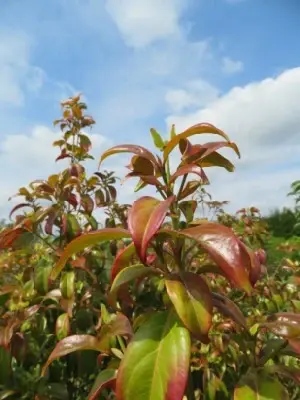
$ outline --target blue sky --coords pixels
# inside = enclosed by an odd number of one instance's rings
[[[230,200],[230,211],[245,206],[256,205],[266,212],[272,208],[292,204],[286,196],[291,182],[300,177],[300,82],[299,23],[300,5],[298,0],[54,0],[48,2],[37,0],[11,0],[0,4],[0,166],[0,215],[5,215],[11,206],[6,200],[20,186],[34,179],[46,177],[53,171],[55,151],[50,146],[56,136],[51,121],[60,115],[59,101],[80,91],[85,95],[91,113],[98,122],[92,133],[95,144],[94,153],[97,158],[109,145],[127,142],[150,145],[149,129],[152,125],[165,134],[169,125],[175,121],[178,131],[198,122],[210,122],[225,130],[241,149],[242,159],[236,162],[237,170],[232,174],[219,170],[207,171],[212,182],[211,191],[217,200]],[[126,164],[127,159],[119,158],[106,164],[123,174],[122,163]],[[126,184],[122,191],[125,201],[132,199],[132,183]]]

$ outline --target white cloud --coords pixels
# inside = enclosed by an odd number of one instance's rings
[[[242,62],[237,60],[238,61],[232,60],[232,59],[228,57],[224,57],[222,60],[222,72],[229,75],[232,74],[234,74],[240,72],[244,69],[244,66]]]
[[[53,141],[59,139],[61,135],[61,132],[56,132],[44,126],[35,126],[29,134],[9,135],[2,138],[0,145],[0,170],[5,172],[0,175],[0,185],[1,189],[0,198],[0,215],[4,216],[8,215],[8,211],[12,206],[11,202],[8,202],[8,198],[17,192],[18,188],[22,186],[27,186],[28,183],[36,179],[45,179],[53,173],[60,171],[68,165],[68,160],[62,160],[56,163],[55,159],[59,153],[59,149],[52,146]],[[91,174],[97,170],[98,160],[104,149],[112,145],[111,141],[103,136],[96,133],[87,133],[91,139],[93,145],[93,149],[92,153],[95,157],[95,161],[91,161],[87,165]]]
[[[218,89],[207,82],[202,80],[195,80],[187,83],[184,89],[171,89],[167,91],[165,98],[167,104],[173,112],[180,112],[184,110],[188,109],[192,107],[201,107],[205,106],[213,101],[218,97],[219,91]]]
[[[180,34],[180,30],[179,22],[186,0],[128,0],[107,0],[106,5],[107,11],[115,22],[127,45],[138,48],[145,46],[160,39]]]
[[[236,162],[237,172],[230,174],[216,169],[208,172],[212,182],[212,190],[220,200],[232,200],[232,207],[236,208],[253,204],[263,207],[265,211],[276,206],[281,206],[287,202],[286,196],[291,182],[299,176],[300,132],[300,93],[298,89],[300,85],[300,68],[288,70],[276,77],[249,84],[244,87],[235,87],[226,94],[220,97],[207,107],[184,115],[172,115],[167,118],[167,124],[176,123],[177,132],[199,122],[209,122],[224,130],[240,147],[242,159]],[[224,154],[234,160],[233,153],[224,150]]]
[[[22,32],[12,31],[0,32],[0,104],[7,104],[15,106],[21,106],[24,102],[24,90],[32,91],[35,92],[39,90],[43,84],[44,74],[42,70],[30,64],[30,55],[32,44],[31,38],[26,34]]]

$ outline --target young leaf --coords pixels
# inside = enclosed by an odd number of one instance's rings
[[[165,282],[168,294],[175,308],[177,313],[184,324],[195,337],[205,343],[208,343],[208,332],[212,323],[212,298],[209,288],[204,280],[199,276],[190,272],[184,272],[178,277],[167,279]]]
[[[205,223],[198,226],[175,232],[175,231],[162,230],[161,232],[168,233],[173,236],[183,236],[194,240],[209,254],[212,259],[224,273],[228,280],[237,286],[243,289],[248,293],[250,293],[252,289],[246,268],[243,262],[242,253],[239,240],[231,229],[222,225],[215,223]]]
[[[145,148],[141,146],[134,145],[130,145],[124,144],[126,145],[119,145],[111,148],[103,153],[100,160],[99,165],[100,168],[101,163],[108,157],[114,154],[123,153],[132,153],[136,155],[146,159],[150,161],[155,165],[157,165],[156,159],[155,159],[154,155]]]
[[[70,332],[70,322],[69,317],[67,313],[63,313],[58,317],[56,321],[56,325],[55,330],[57,339],[60,340],[61,340],[68,336]]]
[[[116,370],[112,369],[106,369],[102,371],[98,374],[98,375],[88,396],[88,400],[96,400],[100,397],[101,391],[105,388],[114,388],[116,380],[117,372]]]
[[[182,400],[187,382],[189,368],[190,354],[190,337],[186,328],[181,325],[173,311],[166,311],[157,313],[150,317],[138,330],[127,348],[118,370],[116,386],[116,394],[117,400],[168,400]]]
[[[75,239],[68,244],[65,248],[62,254],[60,259],[52,271],[51,275],[51,279],[54,280],[59,274],[64,267],[69,258],[75,254],[83,250],[88,247],[98,244],[105,241],[115,240],[125,238],[130,238],[130,234],[127,230],[120,228],[104,228],[104,229],[87,233],[80,236]]]
[[[186,139],[191,136],[198,134],[216,134],[223,137],[223,138],[229,142],[229,138],[228,137],[225,133],[214,126],[210,124],[206,123],[201,123],[191,127],[185,131],[180,134],[176,135],[173,139],[169,141],[164,150],[164,161],[165,163],[167,159],[172,150],[177,146],[182,139]]]
[[[262,326],[267,328],[272,331],[275,335],[283,337],[283,338],[292,339],[300,338],[300,314],[285,312],[277,313],[272,315],[268,318],[267,322],[263,323]]]
[[[124,249],[120,250],[115,259],[111,269],[111,282],[113,282],[118,273],[123,269],[129,266],[130,262],[135,254],[136,254],[136,250],[133,242],[128,245]]]
[[[171,204],[174,201],[175,197],[174,195],[163,201],[160,201],[152,197],[145,196],[134,202],[133,205],[128,214],[128,228],[131,234],[138,254],[142,262],[146,262],[146,253],[149,243],[160,227],[164,220]]]
[[[236,304],[228,298],[217,293],[212,293],[212,298],[213,306],[217,308],[219,312],[225,316],[225,317],[229,317],[235,322],[246,329],[247,329],[247,325],[246,320],[243,314]]]
[[[109,300],[110,304],[114,307],[116,306],[116,300],[118,292],[118,291],[131,281],[148,275],[152,273],[152,270],[148,267],[146,267],[142,264],[137,264],[125,268],[120,271],[114,280],[109,294]]]
[[[42,375],[45,375],[46,370],[48,367],[54,360],[76,351],[89,350],[100,351],[99,346],[99,341],[96,337],[89,335],[73,335],[65,338],[59,342],[58,342],[48,359],[42,370]]]
[[[208,182],[206,181],[208,181],[206,176],[202,168],[199,166],[195,164],[188,164],[178,168],[176,172],[172,175],[170,179],[170,183],[173,183],[176,179],[178,177],[183,175],[192,173],[198,175],[201,179],[203,184]]]
[[[153,141],[157,149],[158,148],[159,150],[163,150],[165,145],[163,140],[159,133],[153,128],[151,128],[150,131]]]

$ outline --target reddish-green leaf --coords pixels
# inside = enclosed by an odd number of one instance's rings
[[[134,202],[134,203],[128,214],[128,228],[131,234],[138,254],[142,262],[146,262],[146,253],[149,243],[160,227],[164,220],[171,204],[174,200],[175,196],[170,197],[164,201],[160,201],[152,197],[145,196]]]
[[[133,257],[136,253],[136,249],[135,248],[134,243],[131,243],[123,249],[120,250],[117,255],[112,266],[111,273],[111,282],[112,282],[120,271],[129,265]]]
[[[195,337],[208,344],[208,333],[212,323],[212,299],[210,290],[205,281],[199,276],[190,272],[185,272],[180,275],[180,277],[174,275],[174,278],[166,279],[165,282],[168,294],[175,308],[177,313],[184,324]]]
[[[300,338],[300,314],[285,312],[278,313],[271,315],[266,322],[261,325],[272,331],[276,335],[289,339],[293,339]]]
[[[32,205],[29,203],[21,203],[17,205],[11,210],[11,211],[9,215],[9,218],[11,218],[12,214],[19,209],[25,207],[29,207]]]
[[[67,313],[63,313],[57,318],[56,322],[56,326],[55,330],[56,332],[56,336],[58,340],[61,340],[68,336],[70,332],[70,322],[69,317]]]
[[[65,338],[59,342],[58,342],[48,359],[42,370],[42,375],[44,375],[48,367],[54,360],[67,355],[76,351],[89,350],[100,351],[99,346],[99,341],[96,337],[89,335],[73,335]]]
[[[189,223],[193,220],[195,211],[196,211],[197,205],[197,201],[193,200],[188,200],[190,201],[182,201],[179,205],[180,210],[182,211],[186,219],[187,223]]]
[[[120,313],[112,315],[111,319],[108,323],[101,326],[100,332],[98,336],[98,347],[100,351],[108,353],[110,349],[110,339],[115,336],[124,336],[130,339],[133,335],[132,328],[130,322],[126,316]]]
[[[237,286],[243,289],[247,292],[251,292],[251,286],[246,268],[243,262],[242,253],[239,240],[230,228],[224,226],[216,223],[205,223],[201,225],[180,231],[162,231],[174,236],[183,236],[194,240],[209,254],[212,259],[224,273],[228,280]]]
[[[213,306],[217,308],[220,313],[227,317],[229,317],[235,322],[246,329],[247,329],[246,319],[245,318],[243,314],[236,304],[228,298],[217,293],[212,293],[212,296]]]
[[[99,168],[104,159],[114,154],[123,153],[132,153],[150,161],[155,165],[157,164],[156,160],[153,154],[150,152],[145,148],[141,146],[134,145],[130,145],[124,144],[126,145],[119,145],[111,148],[103,153],[100,160],[99,164]]]
[[[115,307],[116,306],[116,302],[118,291],[133,280],[141,278],[148,275],[152,273],[152,271],[150,267],[146,267],[142,264],[137,264],[125,268],[120,271],[114,280],[110,291],[109,298],[110,304]]]
[[[100,397],[101,391],[105,388],[114,388],[115,386],[117,371],[113,369],[106,369],[102,371],[98,374],[98,375],[88,396],[88,400],[96,400]]]
[[[137,331],[127,348],[120,365],[117,377],[116,390],[117,400],[182,400],[186,386],[189,368],[190,354],[190,337],[188,331],[181,324],[178,320],[174,312],[167,311],[165,312],[159,312],[150,317]]]
[[[188,182],[182,191],[178,196],[178,200],[181,200],[192,194],[198,189],[201,184],[201,182],[197,181],[191,181],[189,182]]]
[[[170,179],[170,183],[174,182],[176,179],[178,177],[183,175],[192,173],[198,175],[201,179],[202,183],[205,184],[209,181],[208,180],[202,168],[199,166],[195,164],[188,164],[178,168],[176,172],[172,175]]]
[[[51,279],[56,279],[56,278],[64,267],[69,258],[74,255],[88,247],[98,244],[105,241],[115,240],[125,238],[130,238],[130,234],[127,230],[120,228],[106,228],[104,229],[87,233],[80,236],[75,239],[66,246],[63,252],[59,261],[55,266],[53,270],[51,275]]]
[[[182,139],[186,139],[191,136],[198,134],[216,134],[223,137],[223,138],[229,142],[229,138],[228,137],[225,133],[214,126],[210,124],[206,123],[201,123],[191,127],[185,131],[180,134],[178,134],[169,141],[166,146],[164,150],[164,161],[165,163],[170,153],[179,143]]]
[[[240,382],[234,391],[234,400],[288,400],[289,397],[285,389],[279,381],[272,378],[265,374],[261,372],[258,373],[254,372],[246,375]]]

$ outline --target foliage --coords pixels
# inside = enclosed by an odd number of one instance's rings
[[[239,156],[239,150],[222,131],[209,124],[198,124],[177,135],[173,125],[167,141],[155,130],[150,130],[158,155],[139,145],[119,145],[105,151],[101,156],[100,165],[110,156],[120,153],[132,153],[127,178],[138,178],[136,193],[150,184],[161,198],[142,196],[130,205],[117,203],[116,179],[113,173],[101,170],[88,178],[83,163],[90,158],[91,141],[83,130],[94,124],[94,120],[85,114],[86,105],[77,96],[62,103],[63,118],[54,122],[61,127],[62,138],[53,144],[61,149],[57,160],[69,159],[69,168],[42,181],[34,181],[17,193],[25,199],[11,211],[30,210],[16,217],[13,226],[4,228],[0,233],[1,264],[0,325],[0,399],[70,399],[165,400],[226,399],[267,398],[272,399],[299,398],[300,369],[300,331],[299,262],[287,258],[284,265],[269,274],[266,267],[267,257],[263,248],[269,235],[257,209],[241,210],[234,217],[222,212],[223,203],[213,204],[201,195],[208,193],[202,189],[209,181],[204,169],[218,166],[233,173],[234,165],[217,151],[229,147]],[[204,203],[218,215],[218,223],[194,217]],[[208,133],[221,137],[219,141],[193,145],[189,137]],[[181,160],[175,171],[171,171],[171,153],[179,148]],[[102,207],[107,217],[101,230],[94,211]]]
[[[265,218],[270,230],[275,237],[280,237],[286,239],[288,239],[295,235],[300,236],[300,230],[296,227],[297,219],[297,215],[296,211],[288,208],[284,208],[283,210],[274,210]]]

